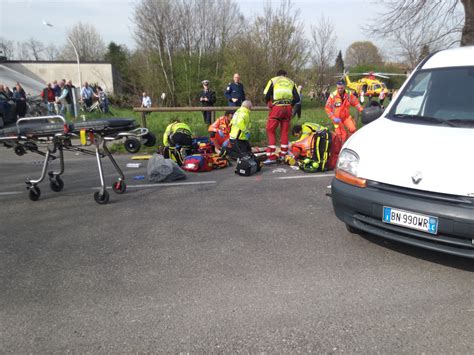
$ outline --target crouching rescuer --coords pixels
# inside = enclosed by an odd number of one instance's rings
[[[209,126],[208,131],[210,135],[210,139],[214,146],[216,150],[221,151],[226,148],[229,142],[229,135],[231,126],[230,124],[233,114],[234,113],[230,111],[226,111],[224,116],[220,117],[213,123]]]
[[[279,70],[276,77],[270,79],[265,88],[264,93],[267,104],[270,109],[266,129],[268,141],[268,146],[266,150],[267,159],[264,163],[268,164],[276,162],[278,158],[276,151],[276,130],[280,126],[280,158],[283,160],[288,151],[288,143],[289,139],[288,134],[293,107],[300,99],[296,85],[291,79],[287,78],[287,72],[284,70]]]
[[[163,155],[166,158],[170,158],[177,162],[181,166],[183,162],[185,156],[192,153],[192,133],[190,128],[187,124],[183,123],[178,120],[173,120],[175,121],[168,125],[164,133],[163,138],[163,142],[164,146]]]
[[[222,155],[228,154],[228,157],[236,159],[245,155],[251,153],[251,147],[249,142],[250,136],[251,121],[250,120],[250,113],[252,106],[252,102],[249,100],[245,100],[240,107],[234,114],[230,123],[231,127],[229,138],[229,143],[227,147],[223,149]]]
[[[332,121],[334,125],[336,135],[339,135],[343,143],[357,130],[353,119],[350,114],[350,107],[353,106],[360,112],[364,109],[360,104],[356,96],[351,91],[346,91],[345,82],[343,81],[337,81],[337,89],[329,97],[325,106],[325,110],[328,116]],[[349,133],[348,135],[345,129],[346,127]]]

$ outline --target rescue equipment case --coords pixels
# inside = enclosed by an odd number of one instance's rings
[[[248,154],[238,158],[237,161],[235,173],[242,176],[250,176],[261,170],[261,162],[259,161],[258,160],[256,156],[252,154]]]

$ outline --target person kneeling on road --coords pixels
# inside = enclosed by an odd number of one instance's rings
[[[216,151],[220,152],[224,148],[226,148],[229,142],[229,135],[231,127],[230,122],[232,118],[233,114],[231,111],[226,111],[224,115],[216,120],[214,123],[209,126],[208,131],[210,135],[210,139],[214,146]]]
[[[163,154],[165,158],[170,158],[174,160],[181,166],[183,162],[185,156],[192,153],[192,133],[190,128],[187,124],[183,123],[178,120],[173,120],[173,122],[167,126],[163,136],[163,141],[164,147]]]
[[[251,147],[249,142],[250,136],[251,121],[250,120],[250,113],[252,106],[252,102],[249,100],[245,100],[239,109],[235,112],[231,121],[231,128],[229,138],[229,143],[227,148],[223,149],[222,155],[227,155],[231,158],[238,158],[251,153]]]
[[[327,170],[327,164],[331,147],[331,134],[327,127],[311,122],[307,122],[300,125],[295,125],[293,128],[293,135],[299,139],[290,144],[290,153],[293,158],[305,160],[301,166],[302,170],[311,172],[316,171],[319,167],[321,171]],[[294,165],[296,161],[286,160],[290,165]],[[308,170],[308,163],[312,163]]]

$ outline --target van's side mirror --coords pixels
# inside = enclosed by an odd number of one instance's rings
[[[369,106],[371,107],[366,107],[362,112],[362,117],[361,119],[363,124],[367,124],[377,119],[382,115],[383,111],[380,106]]]

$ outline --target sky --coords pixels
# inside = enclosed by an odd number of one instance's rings
[[[89,23],[95,26],[106,44],[113,41],[131,48],[135,47],[133,32],[134,25],[131,20],[134,6],[138,0],[103,0],[97,1],[87,0],[0,0],[0,37],[15,41],[24,41],[32,37],[46,44],[53,43],[59,46],[65,44],[67,31],[77,22]],[[311,25],[315,25],[323,14],[333,22],[336,29],[337,39],[337,48],[342,50],[344,54],[348,46],[355,41],[366,40],[371,40],[384,51],[385,43],[376,40],[363,31],[361,27],[367,24],[382,11],[382,7],[375,1],[343,0],[292,0],[294,7],[300,9],[300,17],[304,24],[309,38],[309,32]],[[269,0],[239,0],[238,3],[241,11],[246,18],[251,18],[257,14],[262,14],[264,5]],[[42,21],[50,22],[54,27],[43,26]],[[271,4],[278,4],[279,0],[273,0]]]

